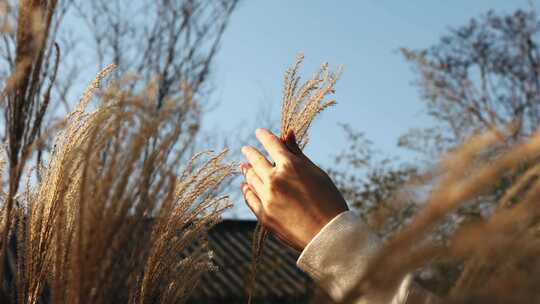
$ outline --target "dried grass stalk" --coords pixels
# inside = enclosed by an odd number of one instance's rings
[[[21,303],[38,303],[47,293],[51,303],[111,303],[115,302],[144,303],[180,303],[186,300],[203,272],[211,268],[211,257],[205,238],[207,230],[218,221],[222,212],[229,204],[227,197],[215,196],[221,183],[233,172],[235,165],[224,162],[226,151],[215,154],[207,152],[196,155],[184,167],[174,152],[176,142],[182,131],[172,112],[166,105],[156,113],[143,96],[133,96],[117,88],[107,90],[97,108],[90,113],[85,110],[99,83],[114,66],[110,66],[101,71],[81,99],[74,111],[69,114],[54,141],[55,145],[48,162],[43,169],[43,180],[36,185],[29,181],[25,190],[18,198],[21,207],[16,208],[17,236],[17,249],[16,278],[12,285],[18,293],[12,297]]]
[[[295,64],[288,68],[284,77],[284,83],[280,125],[280,135],[283,140],[291,130],[295,135],[299,146],[302,150],[308,143],[308,130],[316,116],[325,109],[336,104],[336,100],[326,100],[327,96],[333,94],[335,90],[334,87],[342,72],[341,65],[335,73],[331,71],[327,63],[321,65],[320,70],[313,75],[312,78],[300,85],[301,78],[299,75],[299,69],[305,57],[301,54],[297,57]]]
[[[535,287],[540,280],[540,263],[537,258],[540,251],[538,234],[540,211],[538,204],[540,197],[540,181],[538,177],[540,154],[540,133],[535,134],[520,142],[506,147],[507,139],[513,132],[491,131],[471,138],[468,142],[445,157],[436,169],[431,189],[424,207],[409,225],[392,237],[372,260],[358,285],[347,298],[346,303],[351,303],[356,298],[368,291],[372,294],[391,295],[397,285],[405,275],[438,260],[464,261],[463,271],[448,295],[439,302],[444,303],[534,303],[540,300],[540,294]],[[493,211],[486,210],[485,217],[460,226],[448,236],[446,242],[438,242],[430,238],[435,228],[444,223],[459,207],[491,195],[500,187],[501,181],[512,179],[498,200]]]
[[[308,144],[308,130],[316,116],[325,109],[336,104],[336,100],[327,100],[327,96],[334,93],[334,87],[341,74],[342,69],[341,65],[336,72],[331,72],[327,63],[321,65],[320,70],[313,75],[312,78],[300,85],[301,78],[299,74],[299,70],[304,58],[303,53],[296,57],[296,62],[286,70],[284,77],[282,107],[281,106],[280,136],[283,141],[290,132],[294,133],[299,147],[302,149]],[[264,241],[268,233],[266,229],[259,224],[257,224],[254,234],[252,250],[253,261],[251,267],[251,275],[248,299],[248,303],[251,303],[254,296],[255,290],[258,263],[263,250]]]
[[[37,1],[33,0],[26,0],[19,2],[17,24],[15,35],[16,39],[14,69],[4,85],[0,98],[5,106],[5,129],[7,140],[6,150],[9,176],[6,202],[3,206],[2,210],[5,214],[2,230],[2,249],[0,253],[0,262],[5,259],[8,239],[13,223],[13,208],[23,172],[25,168],[26,160],[30,157],[39,134],[44,115],[48,107],[53,82],[55,81],[57,68],[59,63],[59,50],[56,45],[56,56],[53,65],[53,72],[47,86],[43,79],[43,68],[46,63],[45,46],[47,42],[52,20],[57,4],[56,0]],[[4,263],[0,263],[0,274],[3,273]],[[11,8],[5,2],[5,11]]]
[[[177,94],[159,101],[160,106],[156,107],[156,83],[149,83],[145,89],[139,82],[137,93],[133,93],[133,83],[119,79],[102,90],[100,84],[115,67],[111,65],[101,71],[87,89],[72,112],[58,125],[48,129],[42,126],[60,57],[57,45],[55,58],[46,53],[52,20],[58,0],[23,0],[18,3],[16,35],[15,66],[3,88],[1,98],[6,106],[6,149],[2,151],[1,169],[6,165],[7,177],[0,176],[0,180],[7,183],[7,193],[0,189],[2,248],[0,259],[0,302],[6,303],[182,303],[187,299],[203,272],[211,268],[211,255],[206,238],[207,230],[218,221],[224,209],[230,205],[227,196],[217,196],[221,184],[233,172],[235,165],[225,161],[226,151],[199,153],[182,166],[187,147],[181,145],[183,138],[193,139],[194,132],[184,129],[185,122],[179,120],[179,105],[196,106],[199,102],[193,99],[193,86],[201,83],[182,83]],[[35,154],[38,145],[48,142],[50,134],[54,134],[52,151],[34,168],[29,168],[28,159]],[[0,31],[11,30],[10,20],[1,17]],[[91,101],[99,93],[100,101],[93,111],[88,110]],[[0,1],[0,14],[4,15],[10,8]],[[43,71],[53,65],[52,75]],[[46,61],[50,56],[54,61],[51,65]]]

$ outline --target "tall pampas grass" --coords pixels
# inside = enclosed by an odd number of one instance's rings
[[[220,185],[233,173],[235,165],[225,160],[227,151],[199,153],[184,162],[185,147],[178,147],[179,138],[187,132],[177,118],[177,100],[167,100],[158,110],[153,103],[156,86],[152,83],[135,95],[129,88],[129,80],[111,80],[107,86],[101,87],[115,66],[108,66],[97,74],[71,113],[54,126],[41,125],[49,103],[50,87],[40,73],[44,60],[43,49],[56,1],[20,1],[17,25],[17,63],[12,75],[3,86],[2,98],[6,103],[6,122],[7,144],[1,164],[7,173],[2,176],[7,185],[7,191],[0,191],[3,242],[0,276],[2,280],[1,301],[5,303],[164,303],[182,303],[188,298],[202,273],[212,268],[211,255],[206,238],[207,230],[218,221],[223,211],[230,204],[227,197],[219,195]],[[41,162],[32,167],[28,161],[39,145],[51,141],[52,147]],[[181,84],[185,94],[177,96],[188,103],[196,103],[187,84]],[[47,81],[54,82],[54,75]]]
[[[21,303],[37,303],[47,287],[51,303],[109,303],[118,302],[141,303],[178,303],[186,300],[201,274],[212,266],[209,251],[205,240],[205,233],[219,218],[221,213],[229,204],[226,197],[215,196],[218,186],[234,171],[234,165],[224,162],[225,152],[197,154],[183,167],[174,152],[176,139],[182,131],[171,117],[175,114],[166,107],[157,113],[141,96],[131,96],[117,88],[108,90],[101,96],[101,104],[91,112],[85,110],[100,81],[113,67],[109,66],[100,73],[83,96],[73,112],[69,114],[54,141],[54,149],[42,171],[42,180],[38,183],[27,182],[24,193],[17,197],[16,220],[17,266],[13,288],[18,292],[14,298]]]
[[[57,4],[56,0],[43,1],[25,0],[18,3],[18,16],[16,29],[4,25],[3,30],[13,30],[16,38],[14,69],[3,85],[2,92],[0,98],[5,107],[5,132],[7,143],[5,151],[7,155],[8,186],[6,200],[2,210],[5,214],[1,228],[3,248],[0,252],[0,260],[4,260],[6,253],[6,246],[11,228],[13,218],[14,199],[18,191],[27,160],[31,155],[40,133],[43,119],[49,104],[52,86],[55,79],[59,60],[59,48],[55,48],[56,54],[48,84],[44,79],[45,50],[53,16]],[[6,1],[3,10],[5,14],[11,9]],[[0,273],[3,273],[4,263],[0,263]],[[9,18],[5,17],[4,21],[9,23]]]
[[[327,97],[335,92],[335,85],[340,76],[343,68],[340,66],[336,72],[331,71],[327,63],[321,65],[320,69],[309,79],[302,84],[299,70],[304,58],[304,54],[299,54],[296,59],[295,63],[287,69],[284,75],[283,92],[281,111],[280,128],[280,138],[285,142],[286,137],[292,132],[295,136],[298,145],[302,150],[307,144],[309,139],[308,135],[308,131],[314,120],[317,115],[327,108],[337,103],[332,99],[328,100]],[[262,225],[257,224],[252,245],[252,252],[253,260],[252,264],[248,303],[251,303],[254,296],[258,262],[263,250],[264,241],[268,232]]]

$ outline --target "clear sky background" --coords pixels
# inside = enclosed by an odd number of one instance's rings
[[[368,139],[374,142],[374,148],[384,155],[410,159],[414,156],[410,152],[397,148],[397,138],[410,128],[428,126],[430,121],[425,112],[416,87],[411,84],[416,79],[411,67],[398,51],[400,47],[421,48],[431,46],[450,28],[466,24],[470,19],[492,9],[498,12],[510,12],[518,8],[528,8],[531,2],[524,0],[453,0],[383,1],[379,0],[337,1],[310,0],[300,1],[280,1],[244,0],[238,7],[223,38],[222,47],[215,63],[214,81],[216,89],[214,97],[220,104],[206,116],[206,127],[232,130],[239,125],[252,126],[261,108],[270,109],[271,115],[278,118],[281,99],[282,75],[287,66],[293,63],[297,53],[303,52],[306,58],[302,75],[310,76],[322,62],[329,62],[331,66],[344,65],[345,69],[342,77],[337,86],[336,98],[339,104],[321,115],[312,129],[310,142],[306,152],[314,161],[324,167],[331,164],[332,156],[346,146],[345,138],[338,123],[348,123],[357,130],[365,132]],[[231,214],[242,218],[251,216],[241,201]],[[264,120],[259,127],[265,127]]]

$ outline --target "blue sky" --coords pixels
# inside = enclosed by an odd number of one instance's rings
[[[338,123],[348,123],[356,129],[365,132],[368,138],[374,142],[374,147],[385,155],[409,159],[413,155],[396,147],[398,137],[411,127],[429,126],[430,120],[424,112],[417,90],[412,84],[415,78],[413,71],[398,52],[399,47],[420,48],[430,46],[450,28],[464,24],[471,18],[492,9],[498,12],[510,12],[517,8],[527,8],[530,1],[522,0],[464,0],[444,1],[440,0],[398,1],[365,0],[361,1],[325,1],[321,0],[301,1],[273,1],[251,0],[242,2],[233,15],[216,62],[214,78],[216,89],[214,98],[221,103],[206,118],[207,127],[233,128],[244,121],[250,127],[261,107],[270,107],[273,116],[277,117],[281,100],[282,75],[286,67],[293,62],[298,52],[304,52],[306,59],[303,69],[304,75],[309,75],[323,62],[329,62],[331,66],[344,65],[344,74],[337,86],[336,96],[338,105],[324,113],[315,123],[311,133],[311,140],[306,152],[315,162],[323,166],[331,163],[332,155],[347,145]],[[244,207],[239,206],[235,215],[249,216]],[[262,121],[260,127],[266,127]]]

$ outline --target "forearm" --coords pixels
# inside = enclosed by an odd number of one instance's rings
[[[352,211],[346,211],[337,216],[322,229],[305,248],[297,262],[298,267],[307,273],[336,301],[340,301],[354,286],[360,279],[364,273],[370,260],[374,255],[380,246],[380,241],[362,222]],[[376,295],[367,294],[357,302],[366,304],[381,303],[403,304],[408,303],[434,303],[434,297],[414,283],[410,276],[406,276],[395,292],[384,300]]]

